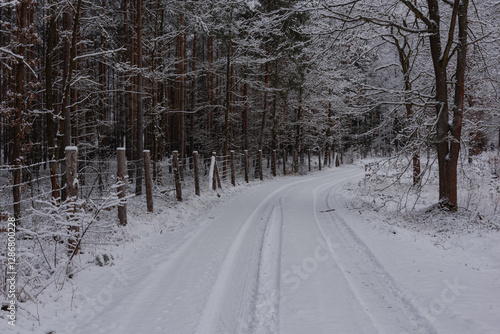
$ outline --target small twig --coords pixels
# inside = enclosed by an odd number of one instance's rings
[[[335,211],[335,209],[330,209],[328,210],[320,211],[320,213],[323,213]]]
[[[39,239],[38,235],[34,235],[36,236],[36,240],[37,240],[40,246],[41,251],[44,258],[49,267],[50,271],[52,271],[52,268],[47,258],[42,245]]]

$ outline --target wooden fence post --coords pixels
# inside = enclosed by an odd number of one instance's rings
[[[260,150],[258,151],[259,155],[259,159],[258,161],[259,167],[259,177],[262,182],[263,178],[263,155],[262,150]]]
[[[223,156],[223,159],[222,164],[223,162],[222,169],[222,179],[226,180],[227,168],[227,160],[226,162],[227,156]]]
[[[231,183],[234,187],[236,184],[235,178],[236,180],[235,173],[235,169],[234,158],[235,154],[234,150],[231,150],[230,153],[230,160],[231,178]]]
[[[323,167],[325,167],[326,168],[328,164],[328,148],[325,148],[323,160]]]
[[[331,161],[332,163],[331,154],[331,149],[329,145],[327,149],[328,155],[328,166],[331,167]]]
[[[322,168],[321,154],[321,150],[319,148],[318,153],[318,163],[319,169],[321,172]]]
[[[77,159],[78,151],[77,147],[73,146],[65,146],[66,164],[66,176],[67,198],[69,199],[73,198],[78,199],[78,186],[77,163]]]
[[[78,198],[78,185],[77,162],[78,149],[74,146],[65,146],[66,166],[66,177],[67,199],[70,202],[75,202]],[[79,251],[78,246],[78,241],[76,236],[80,230],[78,225],[70,225],[68,229],[70,235],[68,239],[67,250],[68,254],[71,256]],[[68,212],[68,219],[70,223],[76,223],[74,214],[76,211],[76,207],[73,207],[73,212]]]
[[[143,150],[144,170],[146,195],[147,207],[148,212],[153,212],[154,208],[153,201],[152,184],[151,173],[150,152],[149,150]]]
[[[298,164],[299,166],[298,156],[297,152],[294,148],[293,153],[293,164],[294,168],[293,168],[295,173],[298,173],[299,168]]]
[[[248,183],[249,183],[249,163],[248,150],[244,150],[244,166],[245,182]]]
[[[216,158],[216,152],[213,152],[214,161],[214,165],[213,184],[213,189],[216,190],[218,185],[219,188],[222,189],[220,177],[218,170],[218,168]]]
[[[117,182],[119,183],[118,190],[118,197],[120,201],[118,205],[118,211],[119,225],[123,226],[127,225],[127,214],[126,199],[124,199],[126,196],[126,190],[127,186],[126,181],[126,173],[127,175],[125,148],[117,148],[117,166],[118,164],[117,173]]]
[[[176,192],[176,196],[178,201],[182,201],[182,194],[181,181],[179,169],[178,155],[178,151],[173,151],[172,154],[172,166],[174,175]]]
[[[277,175],[277,163],[276,150],[273,150],[272,153],[272,171],[273,177],[276,177]]]
[[[215,192],[217,189],[217,183],[216,172],[217,168],[216,161],[216,152],[213,152],[212,154],[214,163],[213,165],[214,171],[213,169],[212,180],[212,188]]]
[[[287,175],[286,165],[287,161],[287,154],[286,149],[283,149],[283,175]]]
[[[311,171],[311,157],[310,150],[309,148],[307,153],[308,157],[308,171]]]
[[[195,188],[195,194],[199,196],[200,196],[200,192],[199,175],[198,155],[198,152],[194,150],[193,155],[194,174]]]

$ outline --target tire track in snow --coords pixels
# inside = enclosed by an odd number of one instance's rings
[[[251,308],[256,306],[255,294],[259,269],[259,264],[261,260],[261,249],[267,226],[271,220],[273,209],[278,203],[282,193],[299,184],[319,178],[319,176],[287,184],[277,189],[265,197],[245,221],[231,245],[227,253],[209,297],[205,305],[204,310],[195,332],[200,334],[211,333],[222,333],[226,334],[241,333],[249,333],[249,319],[251,319]],[[232,293],[238,294],[238,300],[236,314],[230,319],[226,319],[227,323],[222,319],[223,309],[229,297],[235,297]],[[238,271],[238,265],[242,258],[247,260],[245,264],[248,271],[242,273]],[[237,281],[241,285],[243,279],[243,287],[236,289],[231,289],[231,283]],[[264,216],[260,221],[260,226],[258,216]]]
[[[281,282],[279,317],[280,332],[284,334],[294,334],[313,333],[317,334],[346,333],[372,334],[377,332],[371,320],[354,294],[338,265],[330,259],[330,254],[327,244],[323,239],[321,234],[316,225],[315,218],[314,195],[316,190],[325,184],[341,182],[358,173],[358,168],[349,167],[336,169],[322,174],[322,178],[290,190],[282,199],[284,218],[282,251]]]
[[[240,334],[252,333],[253,334],[267,334],[280,332],[279,319],[279,307],[281,303],[286,301],[286,295],[283,300],[280,289],[281,275],[281,265],[283,234],[283,209],[282,200],[304,182],[308,182],[322,178],[324,174],[323,175],[290,184],[280,191],[278,200],[273,205],[272,211],[267,223],[260,251],[260,257],[256,292],[253,303],[253,312],[250,324],[241,332],[237,332]],[[337,171],[332,175],[336,176],[352,172],[350,171]]]
[[[436,333],[435,327],[425,318],[405,295],[394,279],[385,269],[373,253],[339,213],[339,206],[331,204],[332,192],[340,190],[339,185],[343,184],[345,180],[337,181],[316,188],[314,196],[314,213],[317,226],[334,259],[359,301],[364,307],[367,313],[380,333],[416,333],[429,334]],[[320,194],[329,188],[324,199],[327,209],[328,220],[318,216],[317,202]],[[360,175],[347,178],[349,179],[357,177]]]
[[[261,254],[259,266],[257,292],[252,320],[250,327],[251,334],[279,333],[279,308],[280,298],[279,294],[280,288],[281,246],[282,242],[282,235],[283,217],[281,199],[274,207],[265,231],[261,250]]]
[[[109,308],[104,309],[103,314],[107,316],[103,322],[103,317],[98,317],[91,322],[83,325],[86,331],[91,329],[97,333],[114,334],[118,334],[123,332],[132,328],[137,328],[137,333],[143,326],[137,319],[137,311],[139,307],[147,314],[154,313],[157,302],[163,298],[162,293],[159,293],[159,289],[164,285],[169,273],[177,266],[179,261],[195,247],[199,237],[205,233],[209,226],[205,225],[200,227],[194,232],[188,234],[183,243],[177,242],[173,245],[169,245],[166,250],[159,253],[154,253],[153,257],[159,257],[166,255],[166,260],[159,262],[150,267],[148,272],[142,272],[142,277],[139,279],[135,278],[133,283],[127,286],[130,292],[126,300],[119,299],[120,302],[111,304]],[[120,314],[120,322],[106,319],[108,318],[113,319],[117,314]],[[145,268],[136,266],[131,269],[139,272]],[[143,289],[136,289],[137,285],[145,288]]]

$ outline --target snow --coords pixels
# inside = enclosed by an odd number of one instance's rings
[[[401,215],[379,207],[366,201],[368,195],[359,192],[367,188],[364,167],[351,165],[302,176],[290,176],[222,190],[220,199],[212,191],[169,207],[160,207],[155,215],[148,214],[143,207],[129,213],[129,224],[122,230],[125,243],[102,250],[97,255],[103,263],[107,253],[108,265],[90,265],[58,289],[48,286],[38,305],[27,302],[19,312],[18,324],[14,329],[1,320],[0,331],[11,333],[156,333],[243,333],[497,333],[500,323],[500,236],[491,225],[472,226],[464,221],[465,213],[442,213],[428,208],[411,215]]]

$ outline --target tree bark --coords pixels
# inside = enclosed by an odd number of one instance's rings
[[[245,182],[248,183],[249,183],[249,161],[248,150],[244,150],[244,168]]]
[[[453,121],[450,132],[452,138],[450,142],[450,158],[448,164],[449,179],[448,198],[452,205],[454,210],[458,209],[457,182],[457,168],[460,151],[462,125],[463,121],[465,82],[465,75],[467,64],[467,48],[468,20],[468,8],[469,0],[461,0],[458,6],[458,34],[457,57],[457,62],[455,74],[455,88],[454,105],[452,110],[453,114]]]
[[[136,96],[137,101],[136,120],[136,129],[137,133],[136,138],[135,156],[136,164],[136,185],[135,192],[136,196],[142,195],[143,167],[141,162],[144,146],[143,112],[143,87],[142,64],[142,5],[142,0],[137,0],[136,30],[137,38],[137,65],[138,71],[136,81],[137,79]]]
[[[214,107],[213,108],[214,102],[214,84],[213,63],[214,59],[213,54],[213,37],[209,35],[207,39],[207,59],[208,63],[207,82],[208,105],[207,116],[207,136],[209,143],[211,142],[212,122],[212,114]]]
[[[13,203],[14,215],[16,219],[21,219],[21,167],[22,163],[21,158],[21,143],[22,131],[23,113],[25,93],[24,87],[25,81],[25,65],[23,59],[18,59],[16,67],[15,86],[16,95],[15,100],[15,116],[13,124],[13,131],[14,137],[12,155],[12,161],[15,166],[13,173]],[[26,27],[28,6],[30,5],[31,1],[22,1],[18,6],[16,10],[18,33],[18,41],[19,45],[16,51],[18,55],[22,56],[24,58],[26,50],[26,42],[25,31]]]
[[[264,145],[266,126],[267,128],[267,118],[269,106],[268,97],[268,91],[270,80],[270,66],[268,61],[265,65],[265,84],[264,99],[263,112],[261,124],[261,128],[259,140],[258,145],[258,150],[262,150]]]
[[[232,95],[231,91],[232,89],[231,84],[232,86],[231,65],[231,58],[232,46],[230,41],[228,41],[227,44],[226,72],[226,103],[224,117],[224,128],[225,132],[224,149],[224,156],[227,158],[230,144],[230,118],[232,103]],[[225,177],[227,168],[226,163],[226,159],[224,159],[223,166],[223,178]]]
[[[126,202],[127,202],[126,198],[127,184],[126,176],[127,172],[126,163],[126,153],[124,148],[117,148],[117,181],[119,185],[117,189],[117,194],[120,201],[118,205],[118,211],[119,225],[123,226],[127,225],[127,207]]]
[[[148,212],[153,212],[154,208],[153,197],[153,190],[151,174],[150,152],[149,150],[144,150],[143,153],[144,168],[146,195],[147,204],[147,208]]]
[[[236,184],[235,169],[235,165],[234,161],[235,157],[235,152],[232,150],[231,149],[230,156],[230,163],[231,179],[231,183],[234,187]]]
[[[302,88],[300,88],[299,91],[299,105],[297,109],[297,113],[295,131],[295,151],[300,152],[300,148],[302,128],[301,124],[302,120]]]
[[[248,150],[249,142],[248,134],[249,120],[249,90],[248,77],[246,73],[245,74],[244,80],[245,80],[243,91],[244,101],[243,115],[242,119],[243,133],[243,148],[244,150]]]
[[[199,175],[199,171],[198,152],[194,150],[193,155],[194,172],[195,190],[195,194],[199,196],[200,196],[200,192]]]
[[[458,15],[458,36],[456,77],[455,90],[455,97],[453,109],[453,119],[450,127],[449,118],[447,66],[449,62],[449,51],[450,40],[443,53],[440,36],[440,14],[438,0],[428,0],[431,33],[429,37],[436,84],[437,144],[437,149],[439,169],[439,199],[441,207],[454,211],[458,210],[457,195],[457,167],[460,148],[460,139],[462,124],[464,100],[465,73],[467,44],[468,0],[455,0],[451,27],[454,27],[455,15]],[[452,33],[449,39],[453,38]]]
[[[66,79],[64,83],[64,93],[62,105],[62,110],[64,118],[64,128],[63,147],[71,146],[71,108],[69,108],[71,91],[71,83],[73,75],[73,71],[76,69],[76,65],[77,43],[79,26],[81,9],[82,4],[82,0],[78,0],[74,15],[69,57],[69,59],[65,59],[65,61],[68,61],[67,74]]]
[[[78,176],[77,167],[78,149],[75,147],[65,147],[66,161],[66,181],[67,193],[68,201],[75,202],[78,198]],[[73,212],[68,213],[68,220],[70,223],[68,230],[70,235],[68,239],[68,254],[70,255],[78,252],[79,250],[78,242],[80,229],[78,224],[78,220],[74,214],[76,210],[75,203],[73,203]]]
[[[185,77],[185,35],[184,14],[180,12],[179,17],[180,33],[178,38],[179,42],[179,66],[178,70],[179,74],[178,86],[179,92],[179,101],[178,106],[180,113],[179,125],[180,137],[179,150],[180,160],[184,159],[186,156],[186,112],[186,100]],[[179,169],[181,176],[183,167],[181,162]]]
[[[58,174],[58,166],[56,160],[58,159],[56,145],[57,133],[57,123],[54,118],[57,113],[54,103],[53,78],[54,74],[53,65],[53,61],[56,31],[56,15],[53,4],[50,4],[47,27],[47,32],[45,64],[45,105],[47,113],[46,114],[46,132],[48,151],[48,156],[50,168],[50,174],[52,194],[53,199],[60,199],[60,191],[57,178]]]
[[[174,176],[175,181],[176,195],[177,201],[182,201],[182,194],[181,181],[179,173],[178,151],[173,151],[172,156],[172,165]]]
[[[195,119],[196,97],[196,83],[197,77],[196,73],[197,67],[197,34],[195,31],[193,39],[192,71],[193,73],[192,77],[191,92],[191,100],[190,131],[190,148],[192,152],[196,148],[194,147],[195,129]]]

